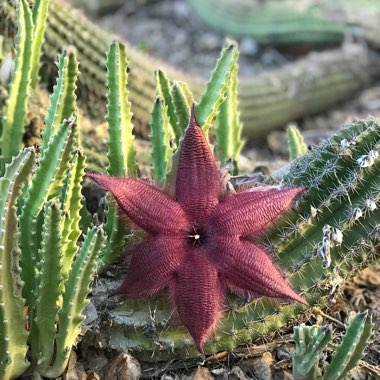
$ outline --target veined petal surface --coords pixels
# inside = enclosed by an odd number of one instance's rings
[[[195,224],[200,224],[206,220],[213,211],[215,207],[218,203],[221,190],[221,182],[218,169],[207,141],[206,140],[202,130],[197,124],[193,111],[189,126],[186,132],[181,148],[176,180],[176,199]]]
[[[302,187],[287,189],[268,189],[242,192],[233,194],[218,204],[211,218],[210,223],[215,234],[219,236],[244,236],[260,234],[270,222],[271,222],[281,213],[286,209],[290,208],[293,202],[294,197],[302,191]]]
[[[308,303],[292,289],[280,271],[272,261],[264,249],[246,240],[227,238],[218,238],[216,243],[213,249],[209,251],[209,256],[214,262],[220,275],[222,283],[225,280],[228,287],[235,286],[240,289],[257,294],[273,297],[291,299],[306,305]]]
[[[188,254],[181,267],[177,272],[172,282],[170,292],[180,319],[187,329],[193,338],[198,350],[201,352],[204,343],[208,335],[218,321],[223,299],[223,292],[215,266],[207,259],[206,252],[200,247],[192,249],[192,253]]]
[[[121,209],[137,226],[150,233],[154,234],[158,233],[167,234],[189,230],[187,217],[179,204],[162,191],[142,181],[128,178],[119,178],[111,177],[95,174],[86,174],[90,178],[102,188],[110,191],[114,197]]]
[[[132,251],[130,264],[126,278],[123,283],[114,293],[131,298],[136,298],[146,296],[151,296],[166,288],[180,266],[185,256],[185,245],[183,239],[174,238],[169,236],[161,235],[163,236],[151,236],[134,247]]]

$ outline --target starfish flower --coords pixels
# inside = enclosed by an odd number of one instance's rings
[[[147,297],[167,289],[180,319],[192,336],[198,350],[201,351],[204,343],[220,317],[225,291],[229,290],[239,295],[264,296],[289,299],[306,304],[305,300],[294,291],[263,248],[252,242],[279,214],[291,206],[294,198],[303,188],[278,189],[262,188],[227,195],[222,184],[220,173],[208,144],[193,112],[182,143],[175,183],[175,193],[173,197],[161,190],[143,181],[129,178],[115,178],[94,174],[87,174],[97,185],[111,192],[123,213],[137,226],[146,232],[145,239],[133,248],[126,278],[116,293],[127,298]]]

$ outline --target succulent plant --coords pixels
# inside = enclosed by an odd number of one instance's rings
[[[6,108],[2,114],[1,159],[3,174],[0,178],[1,193],[0,200],[0,320],[0,379],[13,379],[27,371],[49,377],[58,377],[65,369],[74,343],[80,331],[83,310],[89,302],[86,298],[95,270],[97,258],[102,250],[105,237],[101,227],[93,227],[83,231],[79,227],[82,206],[81,183],[84,175],[85,161],[78,138],[75,101],[75,84],[78,73],[75,56],[71,53],[62,52],[59,62],[59,77],[50,102],[44,133],[44,141],[37,156],[32,147],[19,152],[31,83],[31,72],[38,72],[32,62],[31,47],[36,46],[36,40],[42,40],[41,25],[46,15],[47,1],[36,2],[41,8],[35,9],[37,24],[34,25],[28,4],[21,0],[18,14],[20,26],[16,48],[16,67]]]
[[[293,359],[293,375],[295,380],[312,380],[318,378],[329,380],[337,380],[344,379],[348,372],[355,367],[362,356],[371,335],[371,331],[373,326],[371,317],[365,312],[354,316],[347,327],[346,332],[341,342],[336,348],[331,361],[322,377],[319,362],[320,355],[329,342],[332,340],[332,330],[330,326],[308,326],[302,325],[294,328],[294,332],[293,336],[296,344],[296,350]]]
[[[12,378],[27,370],[54,378],[63,372],[78,332],[95,265],[101,270],[114,261],[129,241],[129,234],[118,215],[116,206],[111,200],[106,211],[105,234],[100,227],[89,227],[89,219],[82,207],[80,185],[85,170],[85,159],[81,151],[75,94],[78,65],[73,49],[61,53],[58,64],[58,78],[51,97],[37,166],[33,149],[19,151],[30,84],[12,85],[22,96],[9,95],[9,102],[3,114],[1,148],[3,173],[0,180],[2,209],[0,236],[1,283],[0,322],[0,374],[5,378]],[[268,179],[269,184],[292,188],[301,187],[306,189],[293,208],[280,218],[257,243],[273,253],[276,265],[283,269],[292,288],[311,304],[325,305],[336,277],[344,278],[379,258],[379,164],[380,128],[376,120],[354,122],[326,142],[306,153]],[[100,331],[111,347],[129,349],[146,358],[193,357],[199,354],[184,327],[172,316],[170,306],[161,297],[149,300],[130,302],[108,309],[102,314],[108,317],[100,322]],[[156,98],[151,117],[153,183],[173,195],[173,179],[181,162],[181,151],[194,97],[183,82],[169,80],[164,72],[158,71],[156,75]],[[240,125],[236,104],[237,46],[230,42],[223,50],[204,92],[195,108],[197,120],[203,131],[206,146],[213,142],[213,120],[217,118],[215,137],[216,156],[223,164],[231,160],[236,161],[241,148]],[[108,52],[107,63],[108,105],[108,174],[114,177],[137,177],[138,169],[135,157],[132,116],[127,87],[128,75],[125,47],[113,42]],[[273,301],[264,297],[252,301],[229,296],[226,300],[226,311],[212,337],[203,347],[206,354],[229,349],[281,327],[302,312],[303,306]],[[20,29],[17,47],[18,58],[14,80],[22,73],[31,85],[31,68],[23,62],[26,46],[34,43],[30,33],[41,28],[34,26],[26,0],[20,0],[19,23]],[[17,139],[9,139],[10,117],[19,112],[16,131]],[[94,285],[94,300],[99,295]],[[235,161],[234,172],[239,169]]]

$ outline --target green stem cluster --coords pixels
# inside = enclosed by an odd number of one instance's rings
[[[306,115],[312,115],[330,108],[335,104],[349,99],[369,82],[379,77],[379,59],[377,55],[358,46],[357,49],[342,49],[310,56],[285,66],[281,69],[246,78],[239,85],[239,108],[245,134],[253,138],[267,133],[270,129],[277,128]],[[48,24],[43,52],[43,61],[45,69],[43,77],[45,83],[51,83],[56,74],[55,63],[57,55],[69,45],[75,45],[81,66],[82,75],[79,81],[79,96],[82,104],[89,114],[103,118],[107,102],[105,87],[106,77],[104,70],[105,61],[104,53],[112,42],[113,36],[96,27],[81,15],[57,0],[51,0]],[[152,73],[158,66],[166,67],[127,44],[129,60],[129,89],[136,133],[148,139],[151,107],[156,95],[154,77]],[[4,34],[8,43],[12,40],[15,30],[15,0],[0,0],[0,34]],[[186,81],[193,92],[198,96],[201,92],[201,84],[204,80],[190,78],[172,68],[166,68],[168,77]]]

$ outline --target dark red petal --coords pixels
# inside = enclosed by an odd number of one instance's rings
[[[218,169],[211,151],[202,130],[198,125],[193,110],[189,126],[186,131],[181,148],[176,180],[176,198],[190,217],[198,224],[209,216],[218,202],[219,195],[221,190],[221,182]]]
[[[187,231],[189,230],[186,216],[180,205],[166,194],[160,190],[144,182],[138,180],[126,178],[116,178],[94,174],[87,174],[96,184],[102,188],[110,191],[116,200],[120,207],[135,224],[146,231],[152,233],[170,234],[174,232]]]
[[[148,238],[136,246],[133,250],[130,264],[126,278],[123,283],[113,294],[118,294],[126,297],[135,298],[154,295],[166,287],[183,260],[185,252],[184,240],[167,236],[153,236]]]
[[[247,241],[229,238],[219,238],[214,249],[209,252],[209,256],[215,263],[219,269],[219,273],[224,286],[234,289],[234,287],[259,295],[264,295],[270,297],[292,299],[307,306],[307,302],[292,289],[287,281],[276,266],[271,260],[266,252],[261,248]]]
[[[302,187],[288,189],[271,189],[260,191],[258,190],[233,194],[218,204],[210,221],[210,225],[215,235],[222,236],[246,236],[259,233],[283,211],[291,207],[294,197],[302,191]]]
[[[180,319],[192,336],[198,350],[201,352],[203,345],[206,340],[209,333],[215,326],[220,316],[223,293],[215,267],[209,262],[204,251],[199,247],[193,249],[187,256],[181,267],[176,273],[170,287],[170,292]]]

